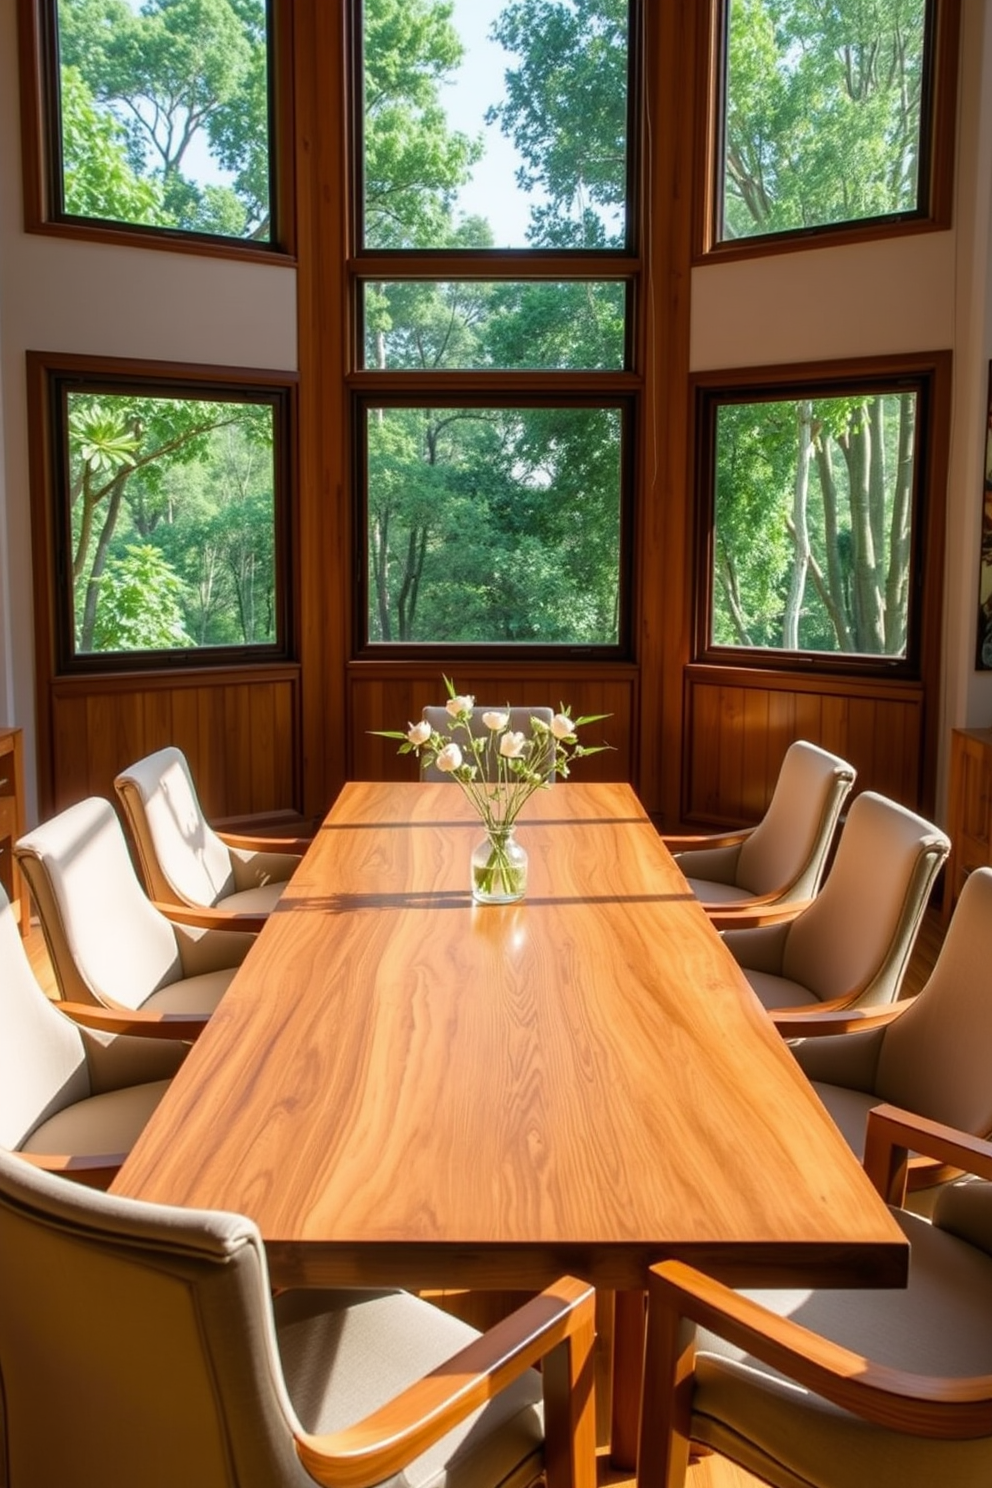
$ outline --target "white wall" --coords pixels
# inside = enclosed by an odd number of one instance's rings
[[[30,813],[34,803],[34,694],[31,556],[25,368],[25,351],[36,350],[285,370],[296,369],[296,275],[292,267],[72,241],[23,232],[15,0],[0,0],[0,502],[0,722],[25,728]]]

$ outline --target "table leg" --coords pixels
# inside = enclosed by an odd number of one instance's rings
[[[646,1295],[641,1291],[625,1291],[615,1293],[611,1452],[613,1467],[634,1470],[636,1463],[644,1353]]]

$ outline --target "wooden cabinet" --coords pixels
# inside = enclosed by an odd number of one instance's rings
[[[945,923],[949,920],[966,878],[975,868],[992,864],[992,729],[954,729],[952,733],[949,784],[948,831],[952,845],[947,865],[943,909]]]
[[[13,855],[13,845],[24,832],[23,759],[22,731],[18,728],[0,728],[0,880],[18,916],[22,935],[27,935],[29,920],[28,900],[19,869]]]

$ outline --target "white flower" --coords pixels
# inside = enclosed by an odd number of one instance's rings
[[[461,767],[463,760],[462,751],[456,743],[449,743],[439,752],[435,760],[436,768],[445,773],[449,773],[455,771]]]
[[[501,756],[511,759],[523,757],[527,744],[527,739],[525,734],[521,732],[508,731],[501,739],[499,745],[499,752]]]
[[[507,727],[509,720],[509,713],[503,712],[487,712],[483,714],[483,722],[487,728],[493,731],[500,731]]]
[[[432,734],[431,726],[425,719],[415,724],[410,724],[406,737],[411,744],[418,747],[427,743]]]
[[[556,739],[566,740],[575,736],[575,726],[572,719],[565,714],[559,713],[553,717],[550,726],[551,731]]]
[[[457,695],[447,700],[445,705],[448,713],[453,717],[457,717],[462,714],[471,714],[475,703],[475,695]]]

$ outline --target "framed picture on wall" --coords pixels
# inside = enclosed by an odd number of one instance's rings
[[[992,670],[992,363],[990,363],[989,388],[986,429],[979,585],[979,606],[976,665],[978,670]]]

